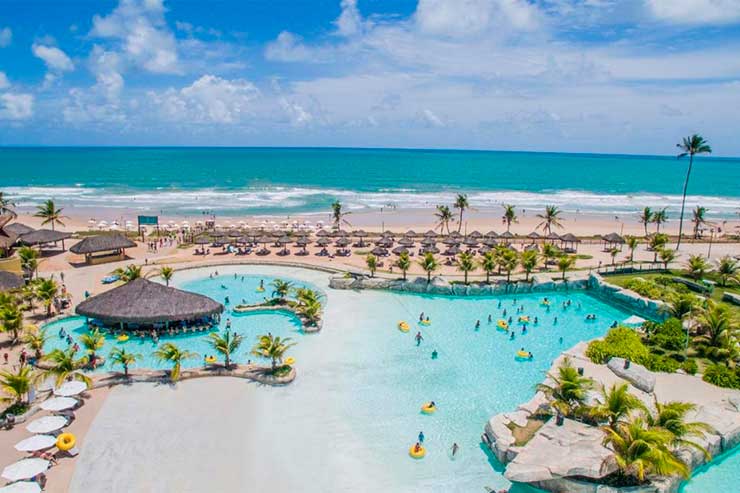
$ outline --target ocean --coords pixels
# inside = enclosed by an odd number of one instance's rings
[[[688,161],[668,156],[650,156],[435,150],[308,148],[132,148],[128,147],[32,148],[0,148],[1,189],[20,207],[31,206],[51,197],[63,207],[104,208],[123,208],[165,215],[187,215],[205,212],[222,215],[284,215],[327,211],[332,201],[338,199],[350,210],[374,210],[382,208],[419,209],[452,202],[456,193],[467,193],[472,206],[481,209],[498,208],[502,202],[533,210],[552,203],[567,212],[615,214],[636,213],[644,206],[678,211]],[[735,218],[740,211],[740,158],[697,158],[689,187],[687,207],[706,206],[709,217]]]

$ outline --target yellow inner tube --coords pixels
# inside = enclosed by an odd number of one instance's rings
[[[543,300],[541,303],[542,306],[549,306],[551,304],[550,301]]]
[[[214,356],[207,356],[205,359],[206,362],[209,363],[215,363],[217,360],[218,359]]]
[[[265,291],[265,288],[263,287],[257,287],[256,290],[256,292],[260,293]]]
[[[431,325],[431,320],[423,320],[419,322],[422,325],[427,326]]]
[[[402,321],[398,323],[398,328],[403,332],[408,332],[410,328],[407,322],[403,321]]]
[[[129,336],[125,334],[124,334],[117,336],[117,341],[120,342],[125,342],[129,340]]]
[[[422,413],[427,414],[433,414],[436,410],[436,406],[435,406],[430,403],[425,403],[421,408]]]
[[[497,327],[502,330],[508,330],[509,326],[507,322],[504,320],[498,320],[497,323]]]
[[[411,446],[409,449],[409,454],[412,458],[416,459],[420,459],[424,457],[426,452],[424,447],[420,446],[418,450],[419,451],[415,450],[415,446]]]
[[[76,439],[74,435],[70,433],[63,433],[58,436],[56,443],[56,446],[59,450],[64,451],[68,451],[75,447]]]
[[[292,357],[287,357],[284,363],[287,365],[293,365],[295,363],[295,359]]]
[[[528,359],[530,355],[529,352],[525,351],[516,351],[518,352],[516,354],[518,358],[526,358]]]
[[[519,318],[519,322],[521,322],[528,323],[530,320],[529,316],[520,316]]]

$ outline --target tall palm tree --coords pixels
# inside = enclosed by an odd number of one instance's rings
[[[12,202],[4,193],[5,192],[0,191],[0,214],[7,213],[14,214],[13,208],[15,207],[15,203]]]
[[[570,359],[566,357],[558,368],[557,375],[548,373],[548,380],[552,381],[552,384],[542,383],[537,385],[536,389],[548,396],[551,400],[551,406],[558,412],[566,416],[570,416],[579,408],[584,405],[589,391],[593,386],[593,381],[589,378],[581,376],[573,365]]]
[[[63,208],[57,208],[53,200],[47,200],[41,205],[37,206],[37,211],[34,216],[42,219],[41,225],[51,224],[51,230],[55,230],[55,225],[59,225],[63,226],[65,225],[62,219],[67,219],[62,214]]]
[[[374,277],[374,274],[377,269],[378,265],[378,260],[376,256],[371,253],[366,256],[365,261],[369,271],[370,271],[371,277]]]
[[[490,283],[490,274],[496,270],[497,266],[497,261],[496,256],[494,251],[488,251],[484,253],[480,262],[481,267],[486,274],[486,283]]]
[[[654,212],[652,218],[652,222],[656,224],[656,232],[659,233],[661,225],[667,222],[668,219],[667,214],[667,210],[668,209],[664,208]]]
[[[645,236],[648,236],[648,225],[653,222],[653,210],[649,207],[644,207],[642,212],[640,213],[639,220],[644,225]]]
[[[469,208],[469,204],[467,194],[457,194],[456,200],[453,205],[453,207],[459,210],[459,217],[458,232],[460,232],[462,227],[463,221],[463,215],[465,210]]]
[[[217,333],[210,333],[210,343],[214,350],[223,355],[225,359],[225,368],[230,369],[230,362],[231,355],[235,353],[241,345],[243,341],[243,335],[227,330],[223,336]]]
[[[499,266],[506,272],[507,276],[507,282],[510,282],[511,273],[515,270],[519,263],[518,255],[516,251],[508,248],[504,249],[498,259]]]
[[[698,319],[700,334],[694,338],[700,353],[716,361],[722,361],[736,356],[738,352],[738,322],[734,320],[730,311],[725,307],[709,300],[707,306],[700,313]]]
[[[174,268],[168,266],[164,266],[159,269],[159,275],[165,282],[168,287],[169,283],[172,278],[174,274]]]
[[[427,274],[427,281],[430,282],[431,280],[431,274],[436,271],[439,267],[437,260],[432,253],[427,252],[419,261],[419,264],[422,268]]]
[[[105,336],[96,328],[80,336],[80,342],[87,352],[91,361],[93,361],[97,358],[96,352],[104,346],[105,342]]]
[[[515,210],[515,206],[510,204],[503,204],[504,212],[503,218],[506,223],[507,227],[507,232],[509,232],[511,224],[518,222],[518,219]]]
[[[113,271],[113,274],[119,276],[120,280],[126,283],[130,282],[134,280],[142,277],[142,267],[134,264],[130,264],[124,268],[118,268]]]
[[[562,280],[565,280],[567,271],[572,268],[575,264],[575,257],[573,256],[564,255],[558,258],[558,270],[562,272]]]
[[[28,326],[23,337],[23,341],[34,353],[37,360],[41,360],[44,346],[49,339],[49,336],[45,328],[40,329],[35,326]]]
[[[716,272],[720,279],[720,285],[724,287],[728,285],[728,283],[732,281],[736,282],[740,282],[737,276],[740,269],[738,262],[728,255],[727,255],[719,259]]]
[[[17,372],[13,373],[9,371],[0,371],[0,388],[7,397],[0,398],[0,400],[7,402],[9,401],[16,405],[23,403],[28,393],[38,378],[32,366],[24,365],[18,368]]]
[[[699,230],[702,225],[708,224],[708,223],[705,217],[707,210],[705,207],[697,206],[692,212],[692,221],[694,224],[694,239],[699,239]]]
[[[647,409],[640,399],[629,392],[629,385],[626,383],[620,385],[614,384],[608,389],[602,385],[600,390],[601,396],[599,403],[591,409],[590,414],[595,418],[599,420],[606,420],[610,429],[616,429],[618,423],[622,423],[635,411],[646,411]]]
[[[26,246],[24,246],[18,249],[18,254],[21,264],[22,269],[27,273],[31,280],[37,272],[39,263],[39,253],[36,249]]]
[[[181,371],[181,365],[184,360],[197,357],[197,353],[192,352],[180,349],[178,346],[171,342],[166,342],[162,344],[155,350],[154,355],[159,361],[172,363],[172,368],[170,372],[170,378],[174,383],[179,379]]]
[[[276,279],[271,283],[274,289],[273,290],[271,296],[277,297],[282,303],[289,294],[292,288],[293,284],[292,282],[279,279]]]
[[[520,259],[520,263],[522,267],[525,272],[525,281],[528,281],[529,276],[533,270],[537,267],[539,256],[538,252],[535,250],[526,250],[521,253]]]
[[[537,229],[542,228],[548,235],[551,233],[552,227],[563,228],[559,217],[562,212],[556,206],[552,205],[547,205],[543,214],[537,214],[538,219],[539,218],[543,220],[537,225]]]
[[[50,317],[52,313],[51,311],[54,300],[58,293],[59,288],[55,280],[51,279],[41,279],[36,286],[36,294],[38,298],[46,308],[46,316]]]
[[[128,378],[129,367],[137,362],[141,357],[140,355],[128,352],[123,348],[114,348],[111,352],[109,357],[112,364],[122,366],[124,373],[125,378]]]
[[[711,460],[711,455],[706,448],[692,440],[692,438],[704,438],[707,433],[715,433],[715,429],[707,423],[699,422],[687,422],[686,417],[689,412],[693,412],[696,408],[695,404],[683,402],[675,401],[664,403],[660,403],[656,400],[654,404],[656,411],[654,414],[646,412],[646,419],[649,426],[656,427],[669,431],[673,437],[671,444],[674,448],[681,447],[691,447],[701,452],[705,457],[707,461]]]
[[[84,382],[89,386],[92,380],[83,373],[81,369],[88,365],[89,360],[87,356],[77,358],[75,348],[73,347],[66,350],[56,349],[53,350],[42,358],[45,361],[50,363],[50,367],[45,372],[45,377],[52,376],[55,378],[55,385],[58,386],[71,379],[79,380]]]
[[[711,267],[702,255],[691,254],[686,264],[687,271],[690,277],[696,280],[701,279]]]
[[[407,276],[407,272],[411,266],[411,262],[410,257],[408,252],[402,252],[396,262],[396,266],[402,271],[403,279],[406,280]]]
[[[448,235],[450,232],[450,222],[454,221],[453,215],[448,205],[437,205],[435,215],[437,221],[436,226],[442,234],[445,229]]]
[[[676,249],[680,247],[682,232],[685,203],[688,185],[693,164],[694,156],[698,154],[707,154],[712,152],[711,148],[704,138],[697,134],[694,134],[683,139],[677,146],[681,151],[677,157],[679,159],[689,155],[689,163],[683,189],[678,238]]]
[[[278,336],[274,336],[271,334],[258,336],[258,341],[251,351],[254,356],[271,359],[271,365],[273,374],[277,368],[277,363],[282,363],[282,359],[287,350],[296,344],[289,338],[282,338]]]
[[[465,252],[463,252],[458,255],[457,267],[460,271],[464,273],[464,283],[468,285],[468,278],[469,272],[474,271],[477,267],[476,263],[475,263],[473,254]]]
[[[334,224],[334,228],[338,230],[341,229],[341,224],[351,225],[344,217],[352,213],[350,212],[342,212],[342,205],[339,200],[335,200],[331,205],[332,213],[332,219]]]

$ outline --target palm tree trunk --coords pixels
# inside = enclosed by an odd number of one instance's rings
[[[403,270],[403,279],[405,282],[406,278],[406,270]]]
[[[427,271],[427,277],[428,283],[430,282],[431,278],[431,271]]]
[[[677,243],[676,248],[676,252],[680,248],[682,231],[684,213],[686,196],[687,192],[687,188],[693,163],[693,152],[690,156],[690,161],[683,189],[682,202],[680,217],[679,222],[679,230]]]
[[[461,231],[463,215],[464,209],[462,208],[461,207],[460,211],[458,229],[458,233]]]
[[[489,284],[490,284],[490,271],[486,271],[486,283]]]
[[[124,365],[123,368],[124,366],[124,374],[125,378],[128,378],[128,365]]]

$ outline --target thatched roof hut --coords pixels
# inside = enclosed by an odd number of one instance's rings
[[[0,271],[0,292],[13,290],[22,288],[25,284],[23,278],[19,275],[10,272],[4,271]]]
[[[166,286],[143,278],[139,278],[111,290],[87,299],[79,304],[75,310],[77,314],[98,320],[108,324],[149,324],[199,319],[220,314],[224,311],[224,306],[208,297]]]
[[[6,252],[11,249],[18,239],[18,234],[10,229],[8,223],[16,217],[12,214],[0,214],[0,251]]]
[[[5,231],[9,231],[14,233],[20,236],[26,234],[33,232],[35,229],[31,227],[21,223],[12,223],[7,225],[3,228]]]
[[[31,246],[44,245],[52,243],[62,242],[62,247],[64,250],[64,240],[69,239],[73,234],[64,232],[47,229],[40,229],[29,233],[25,234],[20,237],[20,243]]]
[[[118,232],[114,234],[106,234],[87,237],[71,247],[70,252],[77,254],[86,255],[94,253],[121,250],[135,247],[136,243]]]

